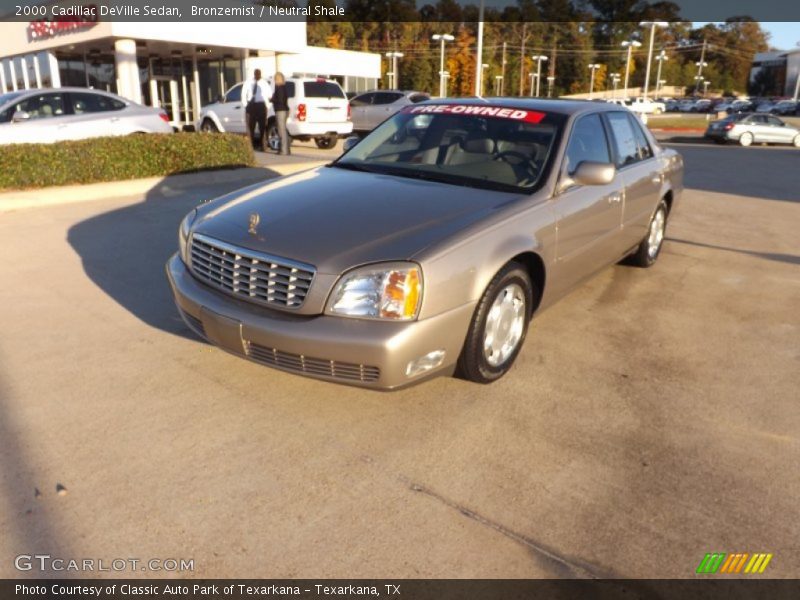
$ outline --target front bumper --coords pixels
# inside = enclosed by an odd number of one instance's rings
[[[216,291],[196,280],[176,253],[167,263],[166,270],[178,309],[189,327],[212,343],[230,352],[262,364],[298,374],[336,382],[377,389],[394,389],[421,381],[433,375],[450,374],[461,350],[474,308],[474,304],[467,304],[427,319],[401,323],[365,320],[323,315],[303,316],[260,307]],[[406,376],[406,368],[409,363],[435,350],[445,350],[445,358],[441,366],[414,377]]]

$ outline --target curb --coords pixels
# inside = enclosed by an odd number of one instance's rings
[[[249,167],[213,170],[200,172],[120,181],[48,187],[31,190],[8,191],[0,193],[0,213],[23,209],[113,198],[122,198],[144,194],[156,187],[163,186],[177,188],[207,184],[241,181],[243,187],[251,184],[313,168],[324,164],[329,161],[308,161],[293,164],[273,165],[266,167]]]

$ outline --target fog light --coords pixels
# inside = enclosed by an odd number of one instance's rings
[[[407,377],[412,377],[435,368],[441,365],[445,356],[445,350],[435,350],[423,356],[408,363],[406,370]]]

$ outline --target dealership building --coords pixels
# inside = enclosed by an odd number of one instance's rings
[[[313,47],[306,45],[306,25],[305,21],[220,23],[75,21],[34,21],[0,23],[0,91],[68,86],[77,86],[111,91],[136,102],[164,108],[175,126],[194,122],[202,106],[214,101],[231,86],[251,76],[254,68],[260,68],[266,78],[280,70],[287,76],[326,76],[338,80],[347,92],[376,88],[381,74],[381,58],[379,54]]]
[[[750,89],[755,94],[765,96],[781,96],[797,98],[800,91],[800,48],[786,51],[775,51],[756,54],[753,61],[750,73]]]

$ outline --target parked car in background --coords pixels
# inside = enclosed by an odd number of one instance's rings
[[[719,143],[725,143],[729,141],[737,142],[743,146],[749,146],[756,143],[792,144],[800,149],[800,130],[786,123],[774,115],[757,113],[753,114],[742,113],[729,116],[710,124],[705,133],[705,137]]]
[[[430,99],[430,95],[424,92],[391,90],[368,91],[350,99],[351,114],[354,132],[361,134],[367,133],[376,127],[382,122],[404,107]]]
[[[767,113],[771,112],[774,107],[775,107],[776,103],[770,100],[765,100],[760,102],[756,105],[755,112],[762,113]]]
[[[85,88],[64,87],[56,89],[37,89],[0,94],[0,144],[21,143],[51,143],[68,140],[75,140],[105,136],[117,136],[135,133],[173,133],[166,111],[140,105],[114,94]]]
[[[506,98],[441,100],[406,106],[326,166],[241,190],[201,205],[187,215],[179,227],[179,250],[165,266],[179,313],[193,332],[226,350],[260,364],[311,377],[379,389],[395,389],[456,370],[463,378],[480,383],[493,383],[509,371],[523,346],[530,319],[600,270],[623,259],[634,266],[651,267],[659,257],[669,216],[677,207],[683,186],[683,160],[675,150],[662,147],[631,112],[606,103]]]
[[[680,107],[679,101],[675,99],[669,99],[665,101],[665,108],[667,112],[678,112]]]
[[[772,109],[769,112],[776,115],[780,115],[784,116],[791,115],[795,115],[798,111],[798,102],[793,100],[783,100],[774,105]]]
[[[330,148],[334,146],[338,138],[350,135],[353,129],[348,101],[342,87],[335,81],[322,78],[287,78],[286,85],[289,109],[287,128],[289,135],[294,139],[305,140],[314,139],[319,148]],[[202,108],[196,126],[199,131],[210,132],[220,132],[247,133],[245,113],[241,100],[242,83],[239,83],[227,91],[223,98]],[[275,122],[273,106],[269,103],[267,119],[267,143],[270,149],[278,151],[280,143]]]
[[[644,114],[660,114],[666,111],[666,105],[662,102],[655,101],[651,99],[647,99],[640,97],[632,100],[627,104],[628,108],[635,113]]]
[[[737,100],[733,102],[732,101],[729,112],[734,113],[749,112],[753,112],[754,107],[751,101],[745,100]]]

